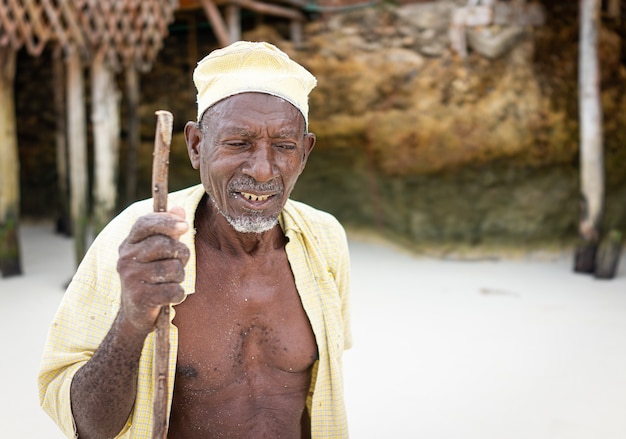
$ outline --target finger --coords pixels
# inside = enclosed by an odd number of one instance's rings
[[[189,229],[187,222],[179,215],[168,212],[161,213],[150,213],[137,219],[131,230],[127,239],[129,243],[136,243],[141,241],[150,236],[160,234],[168,236],[176,240]]]
[[[165,235],[154,235],[148,237],[139,243],[133,245],[132,252],[132,259],[141,262],[145,263],[158,260],[169,259],[180,259],[184,266],[189,258],[189,250],[186,245]]]
[[[116,267],[121,279],[122,283],[134,290],[136,285],[141,284],[154,284],[172,282],[182,282],[184,279],[184,268],[188,260],[188,254],[184,257],[154,260],[150,260],[143,262],[134,257],[126,255],[118,259]],[[187,253],[187,248],[181,247],[180,251]]]
[[[125,288],[131,291],[141,290],[147,285],[166,283],[181,283],[184,279],[184,264],[178,259],[167,259],[143,263],[134,260],[118,261],[117,268]]]
[[[180,206],[174,206],[169,209],[168,208],[168,212],[176,216],[180,217],[181,220],[185,220],[186,216],[184,208]]]
[[[151,262],[145,265],[145,269],[141,271],[145,274],[141,278],[142,281],[148,284],[179,283],[184,280],[184,267],[180,260],[176,259],[166,259]]]
[[[145,284],[143,287],[146,293],[142,305],[146,307],[155,308],[167,305],[180,303],[184,298],[184,288],[178,283],[161,283],[157,284]]]

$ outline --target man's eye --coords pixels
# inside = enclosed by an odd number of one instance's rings
[[[288,150],[291,150],[296,149],[296,145],[295,144],[287,143],[288,144],[280,143],[282,144],[277,144],[277,147]]]
[[[233,147],[244,147],[248,144],[246,142],[240,141],[228,141],[230,142],[226,142],[226,145]]]

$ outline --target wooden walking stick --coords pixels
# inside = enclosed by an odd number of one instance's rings
[[[153,439],[163,439],[167,438],[168,414],[168,386],[170,346],[169,341],[169,323],[170,307],[168,305],[161,308],[157,320],[155,334],[154,363],[154,389],[153,412]],[[165,212],[167,208],[168,182],[168,174],[170,147],[172,137],[173,117],[171,112],[160,110],[156,112],[157,119],[153,159],[152,184],[153,208],[154,212]]]

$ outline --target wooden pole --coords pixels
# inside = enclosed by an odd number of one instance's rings
[[[620,230],[614,229],[607,233],[599,244],[595,261],[595,266],[594,277],[598,279],[613,279],[616,275],[622,251],[623,234]]]
[[[136,199],[137,185],[137,157],[141,141],[140,134],[139,107],[140,86],[138,70],[132,63],[125,68],[125,87],[128,101],[128,129],[127,144],[126,167],[126,189],[125,196],[127,204],[131,204]]]
[[[152,439],[166,439],[168,424],[168,398],[169,356],[170,347],[169,342],[170,305],[162,307],[158,316],[155,335],[154,376],[153,427]],[[173,117],[171,113],[161,110],[156,112],[157,120],[153,161],[152,184],[153,208],[154,212],[165,212],[167,208],[169,158],[173,124]]]
[[[231,43],[241,40],[241,9],[238,5],[230,4],[226,8],[226,18],[229,36],[230,43]]]
[[[290,20],[290,37],[294,47],[298,49],[303,47],[303,22],[298,20]]]
[[[19,160],[17,139],[14,94],[14,83],[17,52],[11,47],[0,47],[0,269],[3,278],[22,274],[18,233],[20,199]]]
[[[119,110],[119,94],[115,81],[114,74],[105,61],[104,52],[101,52],[95,56],[91,65],[91,103],[92,109],[91,116],[94,139],[94,176],[93,199],[93,232],[97,235],[112,218],[115,211],[117,196],[117,187],[120,121]]]
[[[617,21],[621,21],[621,4],[620,6],[621,1],[619,0],[608,0],[607,11],[609,17]]]
[[[86,118],[84,92],[84,83],[82,65],[77,48],[69,48],[67,56],[66,65],[67,69],[66,73],[68,135],[70,174],[70,207],[74,240],[75,258],[76,266],[80,263],[86,251],[87,243],[87,235],[88,215],[87,202],[88,170],[86,128]]]
[[[230,44],[230,38],[228,30],[223,18],[220,12],[215,3],[211,0],[201,0],[204,11],[210,22],[213,30],[220,46],[224,47]]]
[[[304,15],[300,11],[276,5],[253,0],[230,0],[232,4],[238,5],[243,8],[264,14],[287,18],[304,22],[306,19]]]
[[[55,132],[56,154],[57,186],[57,191],[59,199],[56,232],[68,236],[72,234],[71,229],[68,180],[68,164],[67,127],[67,111],[65,101],[65,77],[63,55],[62,50],[60,46],[56,46],[53,53],[52,64],[54,98],[56,127]]]
[[[602,116],[598,51],[599,16],[601,4],[600,0],[580,0],[579,76],[580,152],[581,200],[581,212],[579,226],[579,234],[582,241],[576,251],[575,272],[593,273],[595,266],[595,255],[600,235],[600,228],[604,204],[604,170]]]

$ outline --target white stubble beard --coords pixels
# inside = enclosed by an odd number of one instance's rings
[[[218,206],[213,197],[210,197],[213,205],[216,209],[228,222],[236,231],[240,233],[261,234],[270,230],[278,224],[278,218],[271,218],[253,215],[249,216],[243,215],[239,217],[233,217],[227,214]]]

